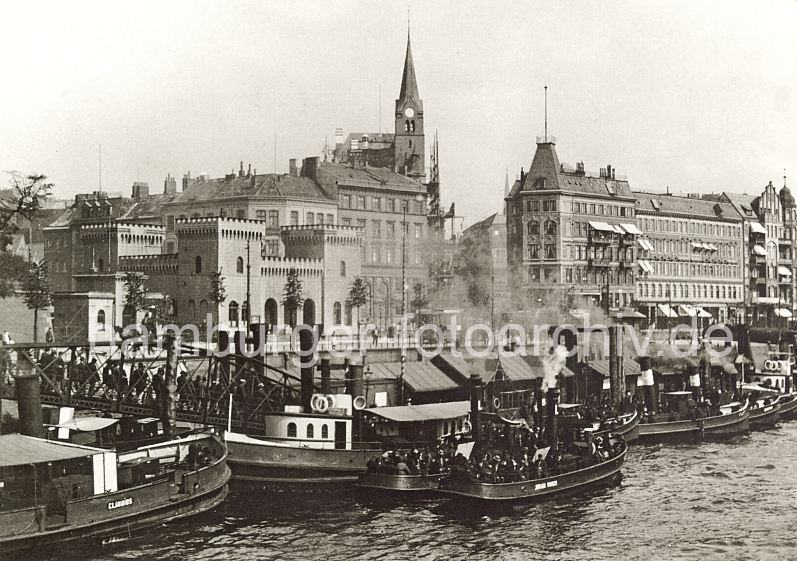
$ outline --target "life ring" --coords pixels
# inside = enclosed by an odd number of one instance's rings
[[[764,368],[767,370],[774,371],[772,370],[777,370],[778,368],[777,362],[773,360],[766,360],[764,363]]]
[[[313,394],[310,404],[312,411],[318,412],[322,406],[326,405],[326,400],[324,396],[320,394]]]
[[[316,406],[316,412],[321,413],[325,413],[329,410],[330,406],[328,400],[323,395],[319,395],[319,399]]]
[[[366,400],[364,396],[358,396],[354,398],[353,403],[353,408],[356,410],[361,410],[365,408],[367,404]]]
[[[790,355],[789,360],[789,364],[794,367],[797,362],[794,355]]]
[[[472,429],[472,426],[469,420],[465,420],[463,423],[462,427],[462,431],[465,433],[470,433]]]
[[[327,395],[326,397],[325,395],[325,400],[328,406],[327,409],[328,410],[336,407],[336,400],[334,396],[332,395]]]
[[[493,401],[493,405],[495,409],[500,409],[501,405],[501,401],[498,397],[494,397]]]

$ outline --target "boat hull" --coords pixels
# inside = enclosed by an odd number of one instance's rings
[[[436,491],[444,474],[426,475],[409,475],[387,474],[367,472],[367,473],[360,475],[357,481],[357,487],[369,491],[373,491],[400,494],[424,494]]]
[[[781,406],[779,402],[777,402],[767,406],[757,407],[750,410],[750,430],[763,430],[773,428],[779,420]]]
[[[358,476],[365,471],[368,460],[382,452],[378,449],[327,449],[294,447],[237,434],[228,436],[226,442],[229,453],[229,462],[233,475],[233,481],[237,484],[267,488],[277,487],[290,488],[295,487],[304,488],[311,487],[350,486],[356,483]]]
[[[594,436],[600,436],[605,439],[612,435],[617,436],[622,436],[624,441],[628,443],[639,439],[639,432],[640,414],[637,411],[629,420],[619,427],[612,429],[595,432]]]
[[[674,442],[698,442],[708,439],[718,439],[731,437],[750,431],[750,410],[746,407],[738,411],[708,418],[693,420],[674,421],[655,423],[643,423],[639,425],[639,438],[642,443]]]
[[[62,525],[40,527],[29,522],[35,518],[35,508],[3,514],[0,518],[1,524],[14,524],[13,516],[28,528],[16,536],[0,538],[0,553],[50,549],[77,540],[102,543],[124,539],[149,528],[175,520],[203,513],[221,504],[228,495],[231,471],[223,460],[184,477],[185,488],[194,491],[186,494],[172,494],[158,486],[145,486],[70,502],[67,506],[65,521]],[[125,507],[111,510],[111,504],[125,504],[129,499],[133,499],[128,512],[124,512]],[[153,505],[155,497],[161,498]]]
[[[453,499],[484,504],[508,504],[543,500],[555,495],[573,491],[607,482],[618,477],[626,456],[627,448],[610,460],[578,470],[545,478],[509,483],[486,483],[453,477],[447,478],[441,481],[439,492]]]
[[[780,402],[781,407],[779,414],[781,420],[791,420],[797,417],[797,393],[791,393],[781,397]]]

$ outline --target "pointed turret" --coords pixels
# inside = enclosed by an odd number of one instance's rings
[[[409,30],[408,31],[407,47],[399,97],[396,101],[395,116],[395,170],[399,173],[422,181],[426,178],[423,118],[423,103],[419,96],[412,54]]]

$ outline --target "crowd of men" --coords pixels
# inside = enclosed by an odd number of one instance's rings
[[[378,473],[404,475],[431,475],[444,474],[450,472],[452,460],[456,456],[457,444],[456,439],[443,439],[435,445],[420,448],[402,449],[392,449],[384,452],[380,457],[370,460],[367,464],[368,471]]]

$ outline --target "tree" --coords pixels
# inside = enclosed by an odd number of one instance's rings
[[[226,300],[225,277],[222,276],[222,269],[218,271],[210,274],[210,291],[208,297],[210,301],[218,305],[222,303]]]
[[[413,286],[413,297],[410,304],[413,308],[417,310],[417,321],[420,323],[421,309],[429,304],[429,299],[424,290],[424,285],[417,281]]]
[[[360,308],[368,303],[370,290],[368,284],[360,276],[354,278],[353,282],[351,283],[346,303],[351,308],[355,308],[357,312],[358,338],[360,333]]]
[[[297,311],[304,301],[303,292],[303,286],[297,270],[292,267],[288,272],[286,283],[283,290],[283,295],[282,302],[286,307],[289,312],[288,322],[291,327],[295,327],[297,322]]]
[[[23,299],[28,308],[34,311],[33,332],[33,343],[37,342],[38,326],[38,314],[39,310],[46,310],[50,305],[50,295],[47,266],[43,259],[41,262],[31,262],[29,271],[23,280]]]
[[[147,290],[144,284],[143,274],[136,272],[126,272],[124,279],[124,284],[126,291],[124,300],[125,308],[132,310],[134,317],[132,322],[137,323],[138,312],[143,311],[147,308],[149,301],[147,294]]]
[[[11,198],[0,201],[0,298],[5,298],[14,294],[16,283],[25,280],[29,274],[29,265],[23,257],[11,253],[6,250],[12,241],[12,236],[18,229],[14,222],[16,218],[20,216],[29,220],[33,218],[36,212],[42,208],[43,203],[51,194],[53,184],[46,182],[46,175],[33,174],[25,176],[13,170],[9,174],[12,194]]]

